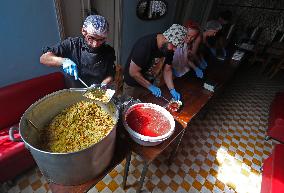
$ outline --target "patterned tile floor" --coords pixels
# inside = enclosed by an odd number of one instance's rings
[[[283,74],[273,80],[269,80],[257,73],[254,69],[244,70],[240,71],[225,91],[213,104],[210,108],[205,118],[196,118],[191,124],[184,137],[175,160],[169,167],[166,162],[171,147],[162,155],[150,165],[142,192],[151,192],[156,193],[169,192],[205,192],[213,192],[217,193],[222,192],[255,193],[260,192],[261,178],[260,168],[264,159],[268,157],[276,142],[264,140],[267,123],[269,105],[275,93],[280,90],[284,90]],[[119,165],[94,187],[88,193],[93,193],[97,192],[106,193],[134,192],[142,170],[142,164],[141,159],[136,155],[133,154],[127,183],[128,185],[125,191],[121,188],[124,167],[125,161]],[[8,193],[15,193],[19,192],[26,193],[34,192],[38,193],[51,192],[48,187],[45,180],[37,168],[34,168],[16,179],[14,185],[8,189]]]

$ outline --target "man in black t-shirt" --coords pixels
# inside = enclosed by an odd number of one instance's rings
[[[64,40],[56,45],[51,47],[47,47],[43,49],[43,54],[40,58],[40,62],[45,65],[58,67],[62,66],[64,73],[65,71],[67,86],[70,87],[85,87],[77,79],[80,77],[89,86],[95,84],[100,84],[105,85],[111,83],[114,77],[115,73],[115,52],[113,48],[105,43],[109,29],[109,25],[105,18],[99,15],[91,15],[86,18],[83,25],[82,30],[83,37],[68,38]]]
[[[144,95],[150,92],[157,97],[161,97],[161,89],[154,85],[155,80],[160,74],[163,71],[164,80],[172,96],[176,100],[180,100],[180,95],[174,88],[172,73],[172,69],[171,67],[174,51],[178,47],[182,46],[185,40],[187,33],[187,29],[182,26],[177,24],[173,24],[168,30],[163,33],[160,33],[148,35],[141,38],[136,42],[132,50],[125,66],[124,73],[124,94],[131,96],[135,98],[139,98]]]

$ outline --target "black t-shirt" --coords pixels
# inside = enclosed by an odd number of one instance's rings
[[[155,79],[161,72],[163,68],[163,64],[166,64],[171,65],[172,63],[174,51],[165,53],[160,51],[157,45],[157,39],[156,39],[158,34],[152,34],[143,37],[138,40],[134,45],[131,52],[125,65],[124,74],[124,81],[130,86],[138,87],[140,85],[135,79],[130,76],[129,71],[130,64],[131,60],[137,65],[141,68],[141,73],[145,79],[146,79],[152,83]],[[164,63],[159,62],[162,57],[166,57]]]
[[[114,49],[110,46],[106,44],[104,44],[97,48],[90,48],[82,37],[76,37],[74,38],[68,38],[52,47],[47,47],[43,49],[43,53],[51,52],[58,56],[71,59],[72,61],[76,63],[78,70],[79,77],[85,81],[89,86],[94,83],[98,84],[102,82],[108,75],[114,77],[115,73],[115,63],[114,65],[115,57],[115,53]],[[74,80],[74,77],[69,78]]]

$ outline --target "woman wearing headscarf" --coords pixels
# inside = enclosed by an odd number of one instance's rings
[[[183,26],[177,24],[173,24],[170,28],[163,33],[157,33],[148,35],[140,38],[134,45],[126,63],[124,71],[124,86],[123,90],[124,94],[137,98],[142,97],[150,92],[157,97],[161,97],[161,91],[159,87],[155,84],[155,80],[159,77],[160,73],[163,73],[164,80],[172,96],[176,100],[180,100],[180,94],[175,90],[173,81],[172,72],[172,62],[174,51],[177,47],[183,46],[187,33],[187,29]]]
[[[100,84],[105,85],[112,82],[115,74],[115,52],[113,48],[106,43],[107,36],[109,31],[109,25],[107,21],[103,16],[97,15],[90,15],[85,20],[81,30],[83,37],[70,37],[53,46],[44,48],[43,50],[43,54],[40,58],[41,63],[48,66],[62,67],[64,72],[65,72],[67,85],[69,87],[84,87],[78,80],[79,76],[87,85]]]
[[[196,64],[195,64],[197,59],[196,55],[199,45],[202,41],[202,37],[200,33],[200,26],[196,22],[189,20],[184,25],[187,29],[188,31],[186,40],[183,46],[176,49],[174,53],[173,60],[173,72],[175,76],[180,77],[187,73],[190,69],[191,67],[195,72],[197,77],[202,78],[203,78],[203,74],[202,70],[198,67],[198,63]]]

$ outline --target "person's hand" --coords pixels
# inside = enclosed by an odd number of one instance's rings
[[[170,92],[172,96],[174,99],[175,100],[180,100],[180,95],[175,89],[171,89]]]
[[[208,65],[206,61],[202,58],[200,63],[199,66],[201,69],[205,70],[206,69]]]
[[[65,58],[62,64],[63,71],[71,76],[74,76],[75,80],[79,79],[78,78],[78,72],[76,64],[71,60],[67,58]]]
[[[150,85],[148,88],[154,96],[159,97],[161,97],[161,92],[160,88],[157,87],[153,85]]]
[[[107,85],[106,83],[97,84],[95,83],[89,86],[92,88],[95,88],[106,89]]]
[[[98,84],[94,84],[96,83],[92,84],[91,83],[90,88],[94,88],[98,86]]]
[[[195,70],[196,76],[199,78],[203,78],[203,72],[200,68],[196,67]]]
[[[100,88],[103,89],[107,89],[107,84],[102,82],[100,85]]]

